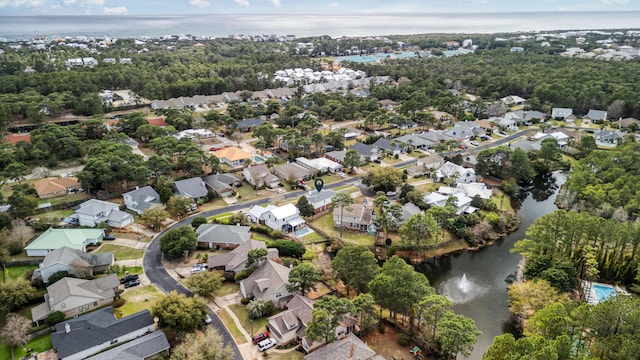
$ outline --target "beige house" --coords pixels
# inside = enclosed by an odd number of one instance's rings
[[[65,177],[61,178],[46,178],[35,181],[34,186],[39,198],[43,199],[67,195],[68,193],[80,190],[82,187],[77,178],[73,177]]]
[[[264,301],[272,301],[276,307],[281,308],[285,305],[292,295],[287,289],[290,268],[282,265],[271,260],[267,259],[247,278],[240,282],[240,290],[244,298],[253,298]]]
[[[45,319],[51,312],[60,311],[64,313],[66,317],[70,317],[90,311],[113,302],[119,283],[116,274],[111,274],[92,280],[88,280],[66,277],[47,287],[47,294],[44,295],[45,302],[32,309],[32,319],[34,323],[39,323]]]
[[[339,207],[334,208],[333,213],[333,219],[334,227],[339,228],[341,227],[350,230],[369,231],[373,224],[373,207],[362,204],[354,204],[346,206],[343,210]]]

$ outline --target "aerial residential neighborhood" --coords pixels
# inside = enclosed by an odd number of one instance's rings
[[[0,359],[257,359],[296,360],[345,359],[512,359],[525,357],[576,359],[619,359],[636,357],[640,280],[640,255],[638,251],[640,103],[637,92],[640,31],[626,29],[371,36],[232,35],[220,38],[188,34],[115,38],[92,35],[0,39],[0,260],[4,272],[0,288]]]

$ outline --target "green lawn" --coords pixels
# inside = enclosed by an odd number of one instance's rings
[[[125,304],[117,309],[116,310],[117,315],[120,317],[128,316],[145,309],[151,309],[154,302],[161,294],[155,286],[152,285],[140,286],[128,289],[121,296],[126,300]]]
[[[150,242],[151,238],[147,236],[141,236],[135,233],[123,233],[115,231],[114,231],[110,233],[116,236],[116,237],[126,239],[139,241],[144,242]]]
[[[5,275],[8,280],[16,280],[24,277],[25,273],[30,270],[33,269],[37,269],[39,265],[25,265],[23,266],[7,266]],[[4,277],[2,279],[4,282]]]
[[[52,349],[51,334],[48,334],[30,341],[26,347],[31,349],[35,352],[40,353]],[[0,360],[11,360],[11,350],[10,346],[4,343],[0,343]],[[24,347],[19,347],[14,349],[14,355],[15,359],[19,359],[25,356],[26,352]]]
[[[217,313],[218,315],[225,324],[228,329],[238,344],[242,344],[247,342],[247,340],[239,329],[236,324],[226,310],[223,309]]]
[[[47,203],[51,203],[53,205],[57,205],[59,204],[75,202],[76,201],[89,199],[91,197],[85,192],[81,192],[79,193],[71,194],[63,196],[47,199],[39,201],[39,204]]]
[[[306,235],[303,237],[301,239],[304,244],[311,244],[325,241],[325,239],[320,235],[317,232],[313,232],[313,233]]]
[[[256,191],[250,184],[242,183],[244,184],[236,189],[238,197],[240,201],[244,202],[261,198],[272,195],[271,191],[264,190],[260,190]]]
[[[73,214],[75,212],[74,211],[70,209],[68,210],[64,210],[48,211],[41,214],[34,215],[33,218],[40,219],[40,218],[44,218],[59,219],[67,217]]]
[[[239,319],[244,329],[251,335],[253,335],[262,331],[266,331],[266,326],[268,322],[266,317],[254,320],[251,322],[248,316],[247,307],[243,305],[235,304],[229,306],[229,307]]]
[[[359,245],[370,246],[374,244],[374,236],[362,232],[354,231],[343,231],[342,241],[355,245]],[[333,227],[333,214],[326,214],[313,221],[312,224],[323,230],[325,232],[332,237],[340,237],[340,230]]]
[[[498,207],[498,209],[510,212],[514,211],[511,205],[511,202],[510,197],[500,190],[499,190],[497,194],[492,196],[491,197],[491,201],[495,203]]]
[[[225,218],[232,216],[235,213],[233,212],[228,212],[224,213],[212,216],[207,219],[209,221],[213,221],[211,220]]]
[[[138,266],[125,266],[120,269],[122,270],[118,272],[117,275],[122,276],[124,276],[126,272],[133,275],[134,274],[138,274],[136,275],[142,274],[143,270],[143,268]]]
[[[294,350],[290,351],[292,352],[282,353],[276,353],[274,352],[270,353],[269,358],[273,360],[303,360],[305,355],[301,352]]]
[[[104,242],[98,250],[97,253],[104,253],[113,251],[115,256],[116,260],[126,260],[137,259],[143,257],[144,251],[139,249],[135,249],[128,247],[110,244],[104,244]]]
[[[224,296],[228,295],[233,294],[239,291],[239,285],[233,282],[224,282],[221,288],[216,291],[215,290],[215,295],[218,296]]]

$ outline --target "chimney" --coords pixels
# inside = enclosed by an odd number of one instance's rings
[[[65,323],[65,332],[68,333],[71,331],[69,323],[67,323],[69,322]]]

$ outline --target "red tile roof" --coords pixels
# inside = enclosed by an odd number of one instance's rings
[[[164,119],[165,118],[159,117],[157,118],[147,118],[146,120],[150,125],[154,126],[158,126],[162,127],[167,125]]]
[[[15,145],[20,141],[31,142],[30,133],[12,133],[10,134],[6,135],[2,142],[7,142],[13,144],[11,145]]]

